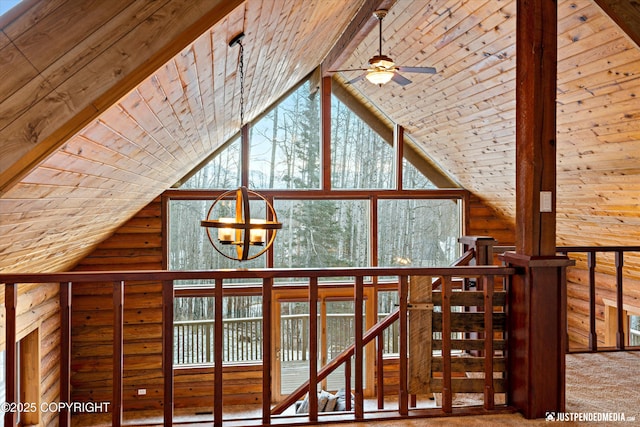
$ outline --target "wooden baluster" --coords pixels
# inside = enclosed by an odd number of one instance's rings
[[[616,347],[620,350],[624,350],[626,342],[625,343],[624,316],[623,293],[623,267],[624,263],[622,251],[616,251],[615,254],[616,278],[616,290],[617,312],[617,324]]]
[[[351,394],[351,358],[347,358],[345,361],[345,407],[346,411],[351,411],[352,407]]]
[[[364,302],[363,291],[364,285],[362,276],[357,276],[355,282],[355,311],[354,309],[355,317],[354,325],[355,333],[355,347],[354,351],[355,357],[355,418],[359,420],[364,418],[364,396],[363,392],[364,384],[363,378],[364,356],[363,331],[363,300]]]
[[[444,276],[442,284],[442,359],[443,367],[442,390],[442,410],[446,413],[452,413],[452,396],[451,343],[451,300],[452,284],[450,276]]]
[[[400,276],[399,285],[399,331],[400,337],[399,360],[399,413],[403,416],[408,416],[408,365],[407,361],[408,341],[408,323],[407,319],[408,289],[408,276]]]
[[[596,256],[596,252],[589,252],[588,255],[589,283],[589,317],[590,315],[589,323],[590,327],[589,338],[589,349],[593,352],[597,351],[596,315],[596,293],[595,278]]]
[[[380,410],[384,409],[384,359],[383,354],[384,350],[383,335],[384,331],[376,337],[376,354],[377,352],[376,369],[377,374],[376,383],[377,405]]]
[[[113,379],[112,400],[112,425],[118,427],[122,425],[123,415],[123,339],[124,313],[124,281],[118,281],[113,283],[113,370],[112,375]]]
[[[173,366],[174,362],[173,358],[174,328],[173,324],[174,314],[174,290],[173,281],[162,281],[163,326],[163,355],[164,377],[163,399],[164,399],[163,407],[164,425],[172,425],[173,421],[173,391],[174,385]]]
[[[60,401],[63,403],[71,403],[71,387],[70,383],[71,369],[71,320],[72,286],[72,282],[64,282],[60,284],[60,311],[61,333],[61,350],[60,373]],[[68,408],[61,408],[59,416],[59,422],[61,427],[69,427],[71,424],[71,415]]]
[[[309,336],[309,389],[308,393],[309,403],[309,420],[316,423],[318,419],[318,408],[317,379],[318,365],[317,361],[318,349],[318,339],[317,335],[318,327],[318,278],[312,277],[309,284],[309,327],[310,331]]]
[[[5,332],[6,354],[6,378],[5,401],[10,404],[19,402],[19,398],[17,394],[18,388],[17,382],[18,378],[17,372],[18,368],[17,350],[16,312],[18,288],[16,283],[7,283],[4,290],[5,294],[6,326]],[[4,426],[16,426],[18,417],[16,411],[7,411],[4,415]]]
[[[223,391],[223,351],[224,345],[223,336],[224,332],[223,315],[223,300],[224,296],[223,289],[223,279],[215,279],[214,302],[214,391],[214,427],[221,427],[223,420],[223,400],[224,396]]]
[[[273,278],[263,278],[262,297],[263,321],[263,370],[262,374],[263,378],[262,393],[262,420],[264,425],[271,425],[271,380],[272,358],[271,352],[272,344],[272,298]]]
[[[484,338],[484,375],[485,379],[484,398],[484,409],[489,410],[494,409],[495,403],[494,401],[493,360],[494,351],[493,346],[493,301],[494,289],[493,276],[483,276],[484,308],[484,321],[485,325]]]

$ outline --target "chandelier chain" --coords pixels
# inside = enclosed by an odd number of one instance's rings
[[[240,84],[240,128],[242,128],[244,124],[244,64],[243,55],[244,49],[242,43],[238,40],[239,48],[239,62]]]

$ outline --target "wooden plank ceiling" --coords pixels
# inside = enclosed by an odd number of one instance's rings
[[[135,23],[167,31],[168,25],[152,27],[168,15],[172,24],[180,24],[180,8],[194,3],[175,0],[135,2],[123,0],[116,2],[91,2],[91,25],[82,24],[74,36],[66,35],[61,52],[47,52],[41,35],[75,31],[75,22],[59,19],[86,2],[41,2],[0,28],[0,172],[0,272],[66,270],[166,188],[170,186],[239,130],[237,50],[226,45],[239,31],[244,31],[247,119],[255,117],[322,62],[362,4],[348,0],[248,0],[219,17],[209,11],[209,29],[187,41],[187,29],[163,44],[133,37]],[[360,101],[406,127],[406,134],[455,180],[513,222],[515,207],[515,0],[397,0],[383,23],[383,52],[403,66],[435,66],[438,74],[404,74],[414,82],[404,87],[391,83],[380,88],[365,81],[346,86]],[[640,115],[639,91],[640,51],[611,18],[590,0],[560,0],[558,30],[558,244],[636,244],[640,234],[638,207]],[[118,67],[119,54],[130,59],[139,51],[157,52],[168,46],[178,54],[142,76],[145,66]],[[378,32],[375,26],[339,68],[362,68],[378,49]],[[334,78],[338,83],[353,78],[355,73],[340,73]],[[203,23],[193,18],[184,28],[197,27]],[[90,85],[93,77],[101,82],[99,90]],[[108,56],[97,55],[96,45]],[[160,61],[153,54],[148,62]]]

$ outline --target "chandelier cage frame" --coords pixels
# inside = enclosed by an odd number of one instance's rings
[[[216,251],[228,259],[243,261],[255,259],[264,253],[273,245],[278,229],[282,229],[282,223],[278,222],[277,215],[273,206],[265,197],[258,193],[242,186],[236,190],[230,190],[223,193],[215,199],[207,213],[206,219],[201,221],[201,226],[205,227],[208,239]],[[211,219],[216,207],[221,202],[227,200],[234,200],[233,194],[235,193],[235,216],[231,218]],[[263,201],[266,208],[265,219],[258,219],[252,218],[250,204],[251,200]],[[233,244],[236,248],[235,256],[230,256],[219,246],[226,246]],[[258,253],[250,255],[251,246],[264,246]],[[217,236],[212,236],[212,229],[218,230]]]

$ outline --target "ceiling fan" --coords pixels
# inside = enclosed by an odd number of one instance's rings
[[[397,66],[391,58],[382,54],[382,21],[388,12],[385,8],[374,11],[373,15],[379,20],[379,53],[369,60],[369,68],[352,69],[344,70],[336,70],[337,72],[352,71],[364,71],[366,72],[346,83],[353,84],[365,78],[372,83],[381,86],[392,80],[402,86],[408,85],[412,81],[398,73],[398,71],[413,73],[417,73],[436,74],[436,69],[432,67],[415,67]]]

